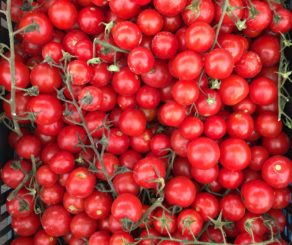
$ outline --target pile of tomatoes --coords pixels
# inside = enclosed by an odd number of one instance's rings
[[[2,165],[1,179],[12,191],[7,200],[7,210],[12,218],[12,227],[16,234],[13,245],[52,245],[57,244],[122,245],[137,244],[141,245],[220,244],[288,244],[280,237],[287,222],[282,210],[290,203],[289,185],[292,180],[292,163],[285,155],[290,147],[290,141],[278,116],[278,102],[281,98],[283,76],[287,80],[287,73],[278,72],[278,67],[283,67],[282,50],[291,43],[284,36],[292,27],[292,13],[276,0],[87,0],[41,0],[33,2],[22,0],[7,0],[6,14],[8,25],[11,18],[14,23],[14,32],[9,36],[15,39],[10,46],[2,45],[0,68],[0,85],[4,88],[2,121],[12,129],[8,141],[16,153],[15,158]]]

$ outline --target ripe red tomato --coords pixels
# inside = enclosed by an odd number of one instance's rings
[[[133,1],[131,0],[113,0],[109,2],[109,5],[110,9],[114,15],[115,14],[118,18],[125,19],[130,19],[136,16],[140,11],[140,6]]]
[[[48,164],[51,170],[56,174],[61,174],[68,173],[72,171],[75,165],[75,160],[73,154],[67,151],[59,151],[54,154],[54,155],[50,160]]]
[[[287,187],[285,188],[279,189],[275,189],[274,192],[274,198],[273,209],[282,209],[288,206],[291,200],[291,197],[289,189]]]
[[[108,245],[110,240],[110,236],[107,232],[103,231],[98,231],[94,233],[90,236],[88,243],[89,245],[93,245],[97,244],[102,245]]]
[[[225,168],[222,168],[219,173],[218,177],[218,181],[222,187],[226,188],[227,189],[234,189],[238,188],[241,184],[244,178],[244,175],[242,171],[239,171],[229,170]]]
[[[250,85],[250,97],[254,103],[261,105],[266,105],[270,104],[276,100],[277,98],[277,85],[271,79],[263,77],[259,77],[259,78],[252,80],[252,82]]]
[[[216,197],[213,195],[209,193],[205,192],[200,192],[196,197],[195,201],[192,205],[195,211],[199,213],[204,221],[210,220],[208,219],[210,218],[215,218],[219,213],[219,203]]]
[[[32,156],[36,157],[40,154],[41,148],[41,142],[39,138],[33,135],[27,134],[25,135],[24,135],[17,141],[15,149],[16,153],[22,158],[30,160]]]
[[[70,173],[68,178],[66,182],[66,189],[69,194],[75,197],[80,198],[84,198],[89,196],[93,191],[95,187],[96,181],[96,177],[85,168],[84,167],[80,167],[75,169]]]
[[[266,112],[259,115],[256,119],[255,124],[255,128],[258,133],[264,137],[272,138],[276,137],[281,133],[282,129],[282,123],[279,119],[278,121],[278,115],[274,113],[270,112]]]
[[[133,172],[133,176],[136,183],[140,186],[144,188],[155,188],[160,186],[162,180],[160,179],[164,179],[166,175],[166,170],[163,161],[158,158],[154,157],[145,157],[137,162],[135,165]]]
[[[292,181],[292,168],[291,161],[287,158],[283,156],[279,156],[277,155],[271,157],[265,161],[262,167],[262,176],[265,181],[271,186],[278,189],[287,187]]]
[[[81,9],[78,15],[78,23],[82,31],[88,34],[95,35],[99,34],[103,31],[104,27],[102,24],[105,20],[104,12],[99,8],[91,6]]]
[[[23,62],[16,60],[15,61],[15,78],[16,86],[19,88],[25,88],[28,86],[30,73],[28,68],[27,68]],[[5,90],[10,91],[11,91],[11,78],[10,67],[9,62],[4,59],[0,61],[0,85],[4,86]]]
[[[247,182],[242,185],[241,192],[242,197],[245,207],[251,212],[255,214],[262,214],[268,211],[272,208],[274,200],[274,193],[272,188],[265,182],[261,180],[252,180],[248,182]]]
[[[30,236],[35,234],[39,228],[40,224],[40,221],[38,216],[34,213],[31,214],[31,215],[24,217],[13,217],[11,223],[11,225],[13,229],[18,235],[23,236]]]
[[[142,47],[138,47],[131,50],[131,51],[128,56],[127,61],[129,68],[131,71],[138,75],[150,72],[150,71],[154,66],[154,62],[155,62],[153,54],[146,48]]]
[[[170,61],[169,65],[169,69],[174,76],[180,80],[193,80],[197,78],[200,74],[201,71],[203,67],[203,64],[202,59],[200,55],[192,51],[188,50],[189,51],[184,51],[178,54]]]
[[[62,202],[64,193],[64,188],[59,184],[57,183],[49,187],[43,187],[40,192],[40,198],[42,202],[48,206],[50,206],[58,204]]]
[[[94,86],[85,86],[80,92],[78,96],[78,102],[81,108],[85,110],[86,111],[95,111],[101,107],[103,96],[101,89],[98,88]]]
[[[178,225],[178,229],[180,233],[184,236],[190,236],[193,234],[194,236],[198,235],[201,230],[203,226],[203,220],[200,214],[197,212],[191,209],[184,209],[178,216],[177,221]]]
[[[268,151],[265,147],[261,146],[255,146],[251,147],[251,160],[249,166],[252,169],[256,171],[258,171],[262,169],[262,166],[266,160],[267,160],[269,156],[269,152]]]
[[[48,15],[50,20],[53,25],[59,29],[64,30],[68,30],[72,28],[73,27],[77,20],[77,14],[78,16],[77,10],[74,4],[73,4],[69,1],[62,0],[58,0],[58,1],[53,2],[50,6],[48,10]]]
[[[205,61],[204,66],[206,72],[211,78],[218,79],[225,79],[230,76],[233,70],[234,66],[234,60],[230,53],[224,49],[216,48],[208,53],[205,57]]]
[[[141,11],[137,19],[137,24],[142,33],[148,36],[152,36],[159,32],[163,27],[164,21],[162,17],[156,10],[152,9],[146,9],[142,11]]]
[[[186,110],[183,106],[179,104],[174,101],[169,101],[163,105],[160,109],[158,113],[158,118],[161,123],[167,126],[177,127],[182,123],[186,116]]]
[[[41,221],[44,231],[49,235],[55,237],[63,236],[70,232],[70,227],[71,217],[70,215],[63,207],[59,205],[55,205],[55,206],[48,207],[44,212],[42,216]]]
[[[226,105],[231,105],[231,106],[239,103],[244,99],[246,98],[249,93],[249,86],[246,80],[239,76],[235,75],[232,75],[227,78],[222,80],[221,83],[220,87],[219,92],[222,102]]]
[[[81,60],[72,60],[68,65],[68,73],[70,74],[72,83],[74,85],[84,85],[91,81],[91,80],[93,76],[93,71],[91,67],[85,61]]]
[[[95,231],[97,227],[97,222],[88,216],[84,213],[80,213],[82,214],[78,214],[73,217],[70,224],[70,230],[72,234],[75,238],[79,238],[90,237]]]
[[[44,44],[51,40],[53,36],[53,28],[51,23],[47,16],[39,11],[33,11],[25,14],[21,19],[19,23],[18,28],[19,29],[23,28],[34,23],[36,23],[38,27],[33,30],[34,31],[25,32],[24,31],[22,35],[24,40],[30,43],[37,44]]]
[[[232,137],[242,139],[248,139],[251,135],[254,129],[254,121],[252,117],[248,114],[243,112],[237,112],[230,114],[226,121],[227,131],[231,138]]]
[[[186,47],[191,50],[197,52],[201,53],[205,52],[209,50],[213,44],[215,36],[215,32],[213,28],[207,23],[202,21],[196,21],[196,22],[192,24],[186,29],[185,36]]]
[[[218,92],[214,90],[206,88],[203,89],[204,92],[200,93],[199,97],[195,103],[196,107],[195,109],[197,110],[196,112],[200,115],[206,117],[212,116],[216,114],[220,111],[222,106],[222,102],[220,96]]]
[[[187,151],[187,155],[191,165],[196,168],[205,170],[215,166],[217,163],[220,157],[220,150],[218,144],[214,141],[208,138],[204,137],[200,137],[192,141],[188,144]]]
[[[185,208],[189,206],[194,202],[196,195],[196,188],[194,184],[189,178],[182,176],[178,176],[171,179],[166,183],[165,190],[165,198],[168,204],[173,205],[181,206],[181,207]],[[185,193],[182,196],[181,193]]]
[[[241,200],[241,198],[239,195],[235,194],[226,194],[220,201],[220,209],[222,210],[222,214],[223,218],[224,218],[231,221],[237,221],[241,219],[244,216],[245,212],[245,207]]]
[[[154,229],[162,235],[164,235],[173,234],[176,230],[177,227],[176,216],[168,212],[161,208],[158,208],[151,216],[152,220],[153,218],[153,223]]]
[[[231,138],[224,140],[220,145],[220,163],[226,168],[230,170],[237,170],[235,171],[241,170],[247,167],[250,162],[251,158],[251,152],[250,148],[246,142],[240,139],[232,138]]]
[[[179,130],[183,137],[184,137],[191,140],[197,138],[203,133],[204,129],[204,125],[202,121],[199,118],[195,117],[186,117],[179,127]]]
[[[259,56],[259,55],[254,52],[250,51],[248,51],[242,55],[240,60],[236,63],[235,68],[235,72],[240,76],[244,78],[252,78],[259,74],[262,68],[262,62]]]
[[[178,42],[175,36],[175,35],[170,32],[162,31],[163,32],[158,32],[153,38],[151,44],[151,48],[155,56],[160,59],[169,59],[173,57],[174,57],[177,52],[178,48]]]
[[[288,9],[283,8],[277,9],[277,15],[280,16],[280,20],[279,21],[275,21],[274,17],[272,21],[271,21],[269,26],[272,31],[276,33],[284,33],[288,32],[291,28],[292,26],[291,17],[291,13]]]
[[[84,199],[78,198],[72,196],[66,192],[65,191],[63,198],[63,205],[64,207],[69,213],[74,214],[78,214],[83,212],[84,210]]]
[[[191,168],[191,176],[198,182],[202,184],[209,184],[216,180],[218,176],[219,172],[219,168],[218,165],[216,165],[212,167],[207,169],[201,169],[194,167]]]
[[[192,81],[177,81],[172,88],[172,95],[175,101],[181,105],[185,106],[190,105],[191,105],[197,101],[200,92],[198,87],[197,84]]]
[[[53,245],[57,244],[57,240],[56,237],[51,236],[47,234],[44,230],[39,230],[34,236],[33,244],[38,245],[46,244],[47,245]]]
[[[287,153],[289,149],[290,145],[290,140],[288,136],[283,132],[282,131],[279,135],[274,138],[263,138],[262,143],[264,147],[268,150],[270,154],[275,155],[283,155]]]
[[[113,201],[113,203],[111,207],[111,212],[114,217],[119,220],[123,219],[127,219],[133,222],[138,222],[142,215],[142,205],[140,199],[138,199],[135,195],[127,193],[124,193],[124,194],[117,195],[119,196]]]
[[[204,125],[204,134],[208,137],[215,140],[221,139],[225,134],[227,128],[226,123],[223,117],[215,115],[216,116],[211,116],[206,118]]]
[[[33,214],[34,210],[34,205],[33,196],[25,189],[20,189],[19,191],[13,199],[9,200],[7,200],[6,205],[7,210],[10,215],[15,218],[24,218],[29,216]]]

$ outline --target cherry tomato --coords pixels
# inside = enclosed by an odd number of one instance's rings
[[[38,216],[34,213],[29,216],[23,217],[22,218],[18,217],[13,217],[11,223],[11,225],[13,229],[18,235],[23,236],[30,236],[36,233],[40,225],[40,221]]]
[[[100,8],[92,6],[91,6],[81,9],[78,15],[78,23],[82,31],[88,34],[95,35],[99,34],[103,31],[104,27],[101,23],[105,21],[105,18],[104,13]]]
[[[258,54],[254,52],[250,51],[248,51],[242,55],[240,60],[236,63],[234,71],[240,76],[244,78],[252,78],[259,74],[262,68],[262,62]]]
[[[142,11],[141,11],[137,19],[137,24],[142,33],[148,36],[152,36],[159,32],[163,27],[164,21],[162,17],[156,10],[152,9],[146,9]]]
[[[163,32],[158,32],[153,38],[151,44],[151,48],[155,56],[160,59],[169,59],[173,57],[176,53],[178,49],[178,42],[175,36],[175,35],[170,32],[162,31]]]
[[[231,221],[237,221],[241,219],[244,216],[245,212],[245,207],[241,200],[241,198],[239,195],[235,194],[226,194],[220,201],[220,209],[222,210],[222,214],[223,218],[224,218]]]
[[[193,234],[194,236],[198,235],[201,230],[203,226],[203,220],[200,214],[197,212],[191,209],[184,209],[178,216],[177,220],[178,224],[178,229],[183,236],[189,236]]]
[[[187,2],[187,0],[179,0],[177,1],[173,0],[169,1],[163,0],[154,0],[153,5],[154,3],[154,6],[157,10],[159,12],[163,15],[168,16],[175,16],[181,12],[186,6]]]

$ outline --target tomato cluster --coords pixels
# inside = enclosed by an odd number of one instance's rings
[[[17,154],[16,158],[5,163],[1,171],[1,180],[13,190],[7,199],[7,209],[12,218],[12,227],[17,236],[10,244],[17,245],[65,244],[114,245],[138,244],[142,245],[219,244],[287,244],[281,237],[286,221],[282,211],[291,201],[288,187],[292,180],[292,163],[285,155],[290,147],[290,140],[278,115],[278,99],[281,95],[281,76],[286,76],[278,70],[284,45],[290,45],[283,35],[292,28],[292,13],[276,0],[152,0],[38,0],[31,3],[21,0],[7,0],[11,15],[6,13],[8,23],[13,19],[15,30],[10,37],[15,37],[15,43],[4,53],[0,62],[0,84],[6,89],[3,98],[4,122],[12,129],[8,141]]]

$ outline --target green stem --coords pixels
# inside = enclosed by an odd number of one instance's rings
[[[126,53],[130,53],[126,50],[120,49],[120,48],[113,45],[107,42],[101,40],[97,38],[95,38],[93,42],[94,48],[96,43],[97,44],[98,44],[106,48],[109,48],[116,52]]]
[[[9,61],[10,70],[11,78],[11,92],[10,90],[11,95],[10,102],[11,114],[14,127],[14,130],[17,135],[22,136],[22,134],[17,118],[15,102],[16,88],[16,82],[15,61],[15,56],[14,35],[11,16],[11,0],[7,0],[6,18],[7,23],[7,27],[9,35],[10,56]]]

